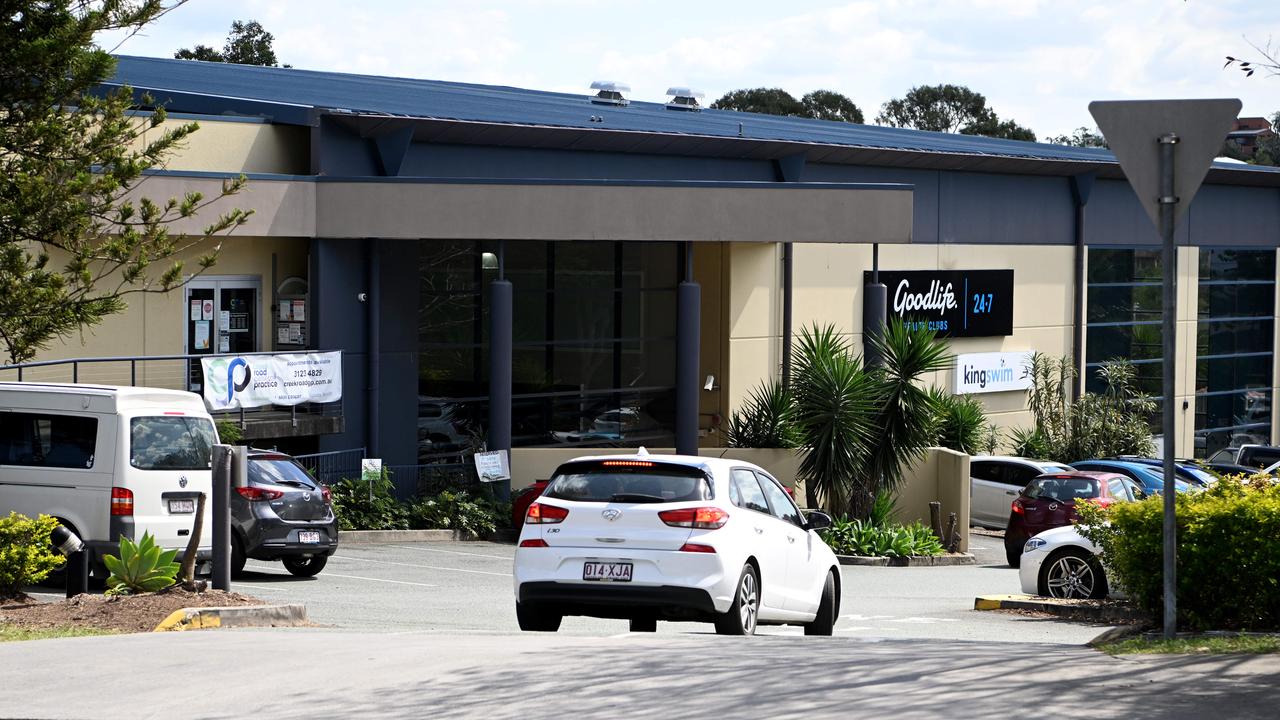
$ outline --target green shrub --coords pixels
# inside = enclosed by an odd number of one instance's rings
[[[937,411],[935,443],[940,446],[971,455],[978,454],[984,450],[989,433],[987,418],[984,406],[978,399],[970,395],[952,395],[936,388],[931,391]]]
[[[52,547],[49,534],[59,525],[56,519],[46,515],[41,515],[34,519],[12,512],[6,517],[0,517],[0,599],[23,597],[23,587],[39,582],[65,562],[65,558]]]
[[[1280,630],[1280,486],[1260,477],[1246,482],[1237,477],[1225,478],[1203,492],[1177,494],[1176,500],[1178,556],[1177,579],[1179,622],[1192,629]],[[1120,585],[1141,608],[1157,617],[1162,611],[1163,497],[1154,496],[1140,502],[1115,504],[1106,510],[1087,505],[1081,511],[1081,532],[1101,548],[1111,581]]]
[[[878,526],[860,519],[850,520],[839,520],[822,533],[825,540],[838,555],[903,557],[934,556],[944,554],[944,546],[929,528],[918,522],[907,525],[888,525]]]
[[[214,423],[220,440],[222,444],[237,445],[243,440],[243,433],[242,429],[238,423],[230,420],[219,420]]]
[[[342,530],[374,530],[409,529],[408,509],[395,499],[393,486],[388,473],[384,472],[381,477],[370,483],[361,478],[350,478],[341,480],[330,487],[334,509]]]
[[[153,537],[148,531],[137,544],[127,537],[121,537],[119,544],[119,556],[105,555],[103,561],[110,573],[106,583],[108,595],[123,595],[157,591],[174,585],[180,564],[174,561],[177,553],[176,549],[164,550],[155,544]]]
[[[447,529],[458,530],[476,537],[486,536],[492,533],[502,524],[508,524],[509,508],[483,498],[474,498],[465,491],[445,491],[433,496],[422,497],[408,508],[409,526],[415,529]]]
[[[727,446],[737,448],[797,448],[803,443],[803,436],[795,421],[795,410],[791,395],[777,380],[770,380],[751,391],[742,408],[734,411],[725,430]]]

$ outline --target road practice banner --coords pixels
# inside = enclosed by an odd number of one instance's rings
[[[340,352],[263,355],[225,356],[201,359],[204,378],[204,398],[212,410],[260,407],[270,405],[290,406],[308,402],[322,403],[340,400],[342,396],[342,356]]]

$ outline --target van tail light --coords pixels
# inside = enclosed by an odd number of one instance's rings
[[[658,512],[659,517],[667,526],[701,529],[717,529],[723,527],[729,518],[729,514],[721,508],[715,507],[700,507],[696,508],[683,508]]]
[[[134,513],[134,495],[132,491],[126,488],[118,487],[113,487],[111,491],[111,503],[110,514],[113,516],[132,516]]]
[[[321,486],[322,497],[324,502],[329,505],[332,501],[332,494],[330,489],[326,486]]]
[[[692,543],[686,543],[678,550],[682,552],[703,553],[709,553],[713,554],[717,552],[714,547],[708,545]]]
[[[530,505],[526,513],[525,524],[553,524],[563,522],[569,513],[567,509],[557,506],[539,503],[536,502]]]
[[[1011,508],[1012,512],[1021,515],[1025,515],[1025,510],[1022,505],[1020,499],[1016,499],[1011,503]]]
[[[548,544],[543,540],[539,538],[535,539],[527,539],[520,542],[519,547],[529,548],[548,547]]]
[[[250,487],[239,487],[235,488],[238,494],[250,501],[267,501],[282,498],[284,493],[278,490],[256,487]]]

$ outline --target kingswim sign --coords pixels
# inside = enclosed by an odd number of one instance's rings
[[[888,289],[888,316],[913,325],[919,325],[933,330],[941,337],[967,337],[1012,335],[1013,309],[1013,270],[938,270],[934,271],[880,271],[880,280]],[[865,282],[870,282],[871,272],[864,272]]]
[[[957,356],[955,370],[955,394],[972,394],[1024,390],[1029,389],[1032,383],[1030,367],[1032,352],[991,352],[983,353],[961,354]]]
[[[332,402],[342,398],[342,354],[338,352],[263,355],[225,356],[200,359],[204,376],[203,392],[205,401],[212,410],[259,407],[269,405],[291,406],[307,402]]]

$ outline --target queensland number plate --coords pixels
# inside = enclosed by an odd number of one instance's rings
[[[583,579],[589,581],[622,582],[630,582],[632,578],[633,564],[628,562],[584,562]]]
[[[304,543],[319,543],[321,539],[320,536],[320,532],[316,531],[299,531],[299,542]]]
[[[182,499],[174,500],[172,499],[168,501],[169,512],[172,514],[179,514],[194,513],[195,509],[195,500],[191,499]]]

